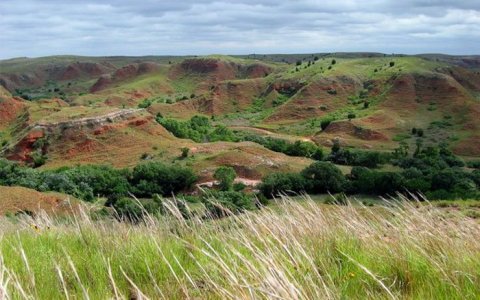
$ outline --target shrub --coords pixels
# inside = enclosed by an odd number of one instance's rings
[[[330,192],[334,193],[343,192],[346,181],[341,171],[336,166],[329,162],[315,162],[306,168],[301,172],[302,176],[306,179],[309,190],[310,190],[316,193],[321,193]]]
[[[335,65],[336,64],[336,60],[334,58],[333,60],[332,58],[331,65]]]
[[[169,196],[173,193],[177,193],[182,190],[190,188],[196,180],[196,177],[191,169],[186,168],[174,165],[168,166],[159,162],[151,162],[145,163],[139,165],[134,168],[130,179],[130,183],[135,194],[141,197],[150,197],[154,194],[158,194],[166,196]]]
[[[321,121],[320,126],[323,132],[324,129],[325,130],[332,121],[331,119],[325,119]]]
[[[418,137],[423,137],[424,136],[424,132],[423,129],[419,128],[420,129],[417,129],[416,133]]]
[[[259,189],[264,196],[269,197],[276,196],[282,193],[289,194],[295,194],[306,190],[306,181],[304,177],[297,173],[272,173],[263,178],[262,182],[259,187]]]
[[[474,161],[469,161],[466,163],[467,167],[476,169],[480,169],[480,160],[472,160]]]
[[[134,222],[140,221],[143,217],[143,210],[141,205],[134,200],[130,198],[124,198],[117,199],[112,205],[118,215],[119,218],[123,220],[128,220]]]
[[[253,196],[245,194],[241,192],[231,191],[210,191],[203,196],[202,200],[204,203],[207,211],[211,217],[218,218],[228,216],[232,214],[236,214],[241,213],[248,210],[252,210],[256,209],[255,201]]]
[[[189,153],[190,149],[186,147],[182,147],[184,148],[181,148],[181,158],[187,158]]]
[[[318,160],[321,160],[323,157],[323,151],[319,147],[314,144],[310,142],[302,141],[297,141],[293,144],[290,144],[286,150],[285,152],[287,155],[304,157],[311,158]]]
[[[351,112],[347,114],[347,116],[349,120],[351,120],[355,118],[356,117],[355,113]]]
[[[395,64],[394,60],[393,62],[392,60],[389,64],[390,67],[393,67]]]
[[[224,166],[218,167],[214,174],[214,178],[218,181],[219,181],[219,186],[222,191],[228,191],[232,190],[233,186],[233,183],[237,175],[235,171],[232,167]]]

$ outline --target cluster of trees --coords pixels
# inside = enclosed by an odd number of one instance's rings
[[[187,138],[197,142],[231,141],[238,141],[233,132],[225,126],[212,126],[209,119],[203,116],[193,116],[189,121],[179,121],[169,118],[165,118],[157,114],[156,121],[178,138]]]
[[[193,185],[197,178],[191,169],[175,165],[168,165],[158,162],[150,162],[137,165],[133,170],[125,169],[117,169],[107,166],[98,166],[90,165],[71,167],[66,167],[55,170],[41,171],[22,166],[6,160],[0,160],[0,185],[9,186],[21,186],[41,191],[53,191],[65,193],[89,202],[99,196],[108,198],[107,205],[111,205],[121,198],[132,194],[139,197],[152,197],[156,194],[167,196],[189,188]]]
[[[296,193],[300,192],[317,193],[338,193],[384,195],[393,194],[398,191],[420,192],[424,194],[430,199],[464,199],[480,197],[480,170],[469,171],[463,168],[464,162],[455,156],[445,147],[429,147],[417,153],[412,157],[406,156],[394,159],[395,164],[404,169],[400,172],[389,172],[373,170],[367,167],[359,166],[353,167],[350,173],[344,176],[336,166],[329,162],[315,162],[300,173],[280,173],[267,175],[260,186],[260,190],[264,196],[270,197],[280,193]]]
[[[257,143],[273,151],[283,153],[290,156],[295,156],[311,158],[317,160],[321,160],[323,157],[323,152],[321,148],[314,144],[310,142],[302,141],[298,141],[291,143],[285,140],[269,137],[264,137],[256,135],[245,135],[241,138],[245,141],[249,141]]]
[[[338,141],[334,141],[331,152],[326,159],[336,164],[345,165],[358,166],[362,166],[370,168],[377,168],[379,164],[383,164],[389,162],[391,158],[391,153],[381,153],[376,151],[358,150],[341,148]]]
[[[233,184],[237,174],[233,168],[222,166],[217,169],[214,176],[218,183],[217,185],[218,189],[204,190],[200,196],[196,196],[182,197],[191,202],[201,202],[205,205],[206,211],[209,217],[218,218],[233,214],[237,214],[249,210],[257,209],[256,201],[254,195],[245,193],[241,190],[245,187],[238,184]],[[148,194],[142,194],[150,199],[133,199],[130,197],[122,197],[111,204],[114,208],[120,218],[135,221],[141,220],[144,216],[145,212],[151,215],[165,214],[166,209],[164,203],[165,200],[160,193],[155,193],[155,181],[158,181],[157,187],[164,181],[165,172],[157,175],[158,170],[146,170],[142,169],[138,169],[139,174],[145,172],[149,173],[146,177],[154,176],[152,180],[148,180],[153,187],[147,188]],[[184,218],[188,218],[192,216],[192,212],[187,207],[186,203],[178,198],[174,198],[173,200],[169,200],[168,206],[175,205]]]

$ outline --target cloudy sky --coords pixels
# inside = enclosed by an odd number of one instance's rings
[[[358,51],[371,51],[389,53],[423,53],[480,54],[480,0],[248,0],[229,1],[183,0],[170,1],[152,0],[106,0],[100,1],[78,0],[0,0],[0,59],[23,56],[31,57],[62,54],[95,55],[162,55],[207,54],[292,53]]]

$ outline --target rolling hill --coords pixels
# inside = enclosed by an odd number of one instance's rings
[[[311,160],[287,156],[251,142],[233,142],[197,143],[190,140],[177,138],[155,121],[157,115],[184,121],[196,115],[208,116],[215,126],[226,126],[241,132],[255,132],[291,140],[306,140],[329,148],[335,140],[348,147],[391,151],[403,141],[413,148],[416,138],[410,134],[413,128],[424,130],[424,144],[446,142],[455,153],[467,158],[480,156],[480,57],[458,57],[441,55],[393,56],[375,53],[328,53],[330,54],[181,57],[88,57],[63,56],[38,58],[22,58],[0,61],[0,139],[3,157],[32,164],[39,156],[47,158],[42,168],[51,168],[79,164],[110,164],[117,167],[130,167],[144,159],[167,161],[177,160],[192,167],[207,180],[217,165],[232,165],[242,177],[257,179],[272,171],[294,171],[302,169]],[[178,159],[184,146],[190,149],[192,157],[184,161]],[[321,123],[329,123],[322,131]]]

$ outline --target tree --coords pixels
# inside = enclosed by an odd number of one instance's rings
[[[214,178],[219,181],[219,185],[221,190],[224,191],[228,191],[232,190],[233,186],[233,183],[237,175],[235,171],[232,167],[222,166],[216,170],[214,174]]]
[[[392,61],[389,63],[390,67],[392,67],[396,64],[394,63],[396,62]]]
[[[349,112],[347,116],[349,120],[350,121],[356,117],[355,113],[351,112],[350,113]]]
[[[304,191],[306,187],[306,181],[304,177],[297,173],[272,173],[263,178],[262,182],[258,188],[265,197],[270,197],[275,196],[281,193],[293,193],[293,194]]]
[[[318,193],[322,193],[329,192],[334,193],[343,192],[345,186],[346,180],[339,168],[329,162],[322,162],[318,161],[320,162],[315,162],[306,168],[301,172],[302,176],[307,180],[307,184],[309,188],[312,192]]]
[[[187,158],[189,153],[190,149],[186,147],[182,147],[184,148],[181,148],[181,158]]]
[[[322,120],[320,124],[320,126],[322,130],[322,131],[326,129],[331,122],[331,120],[329,119],[324,119],[326,120]]]
[[[336,64],[336,60],[334,58],[333,60],[332,58],[331,65],[335,65]]]
[[[171,196],[172,193],[176,193],[184,189],[191,187],[196,180],[196,176],[191,169],[182,167],[175,165],[168,165],[158,162],[147,162],[134,167],[130,181],[135,194],[140,197],[152,197],[153,194],[158,194],[166,196]]]

